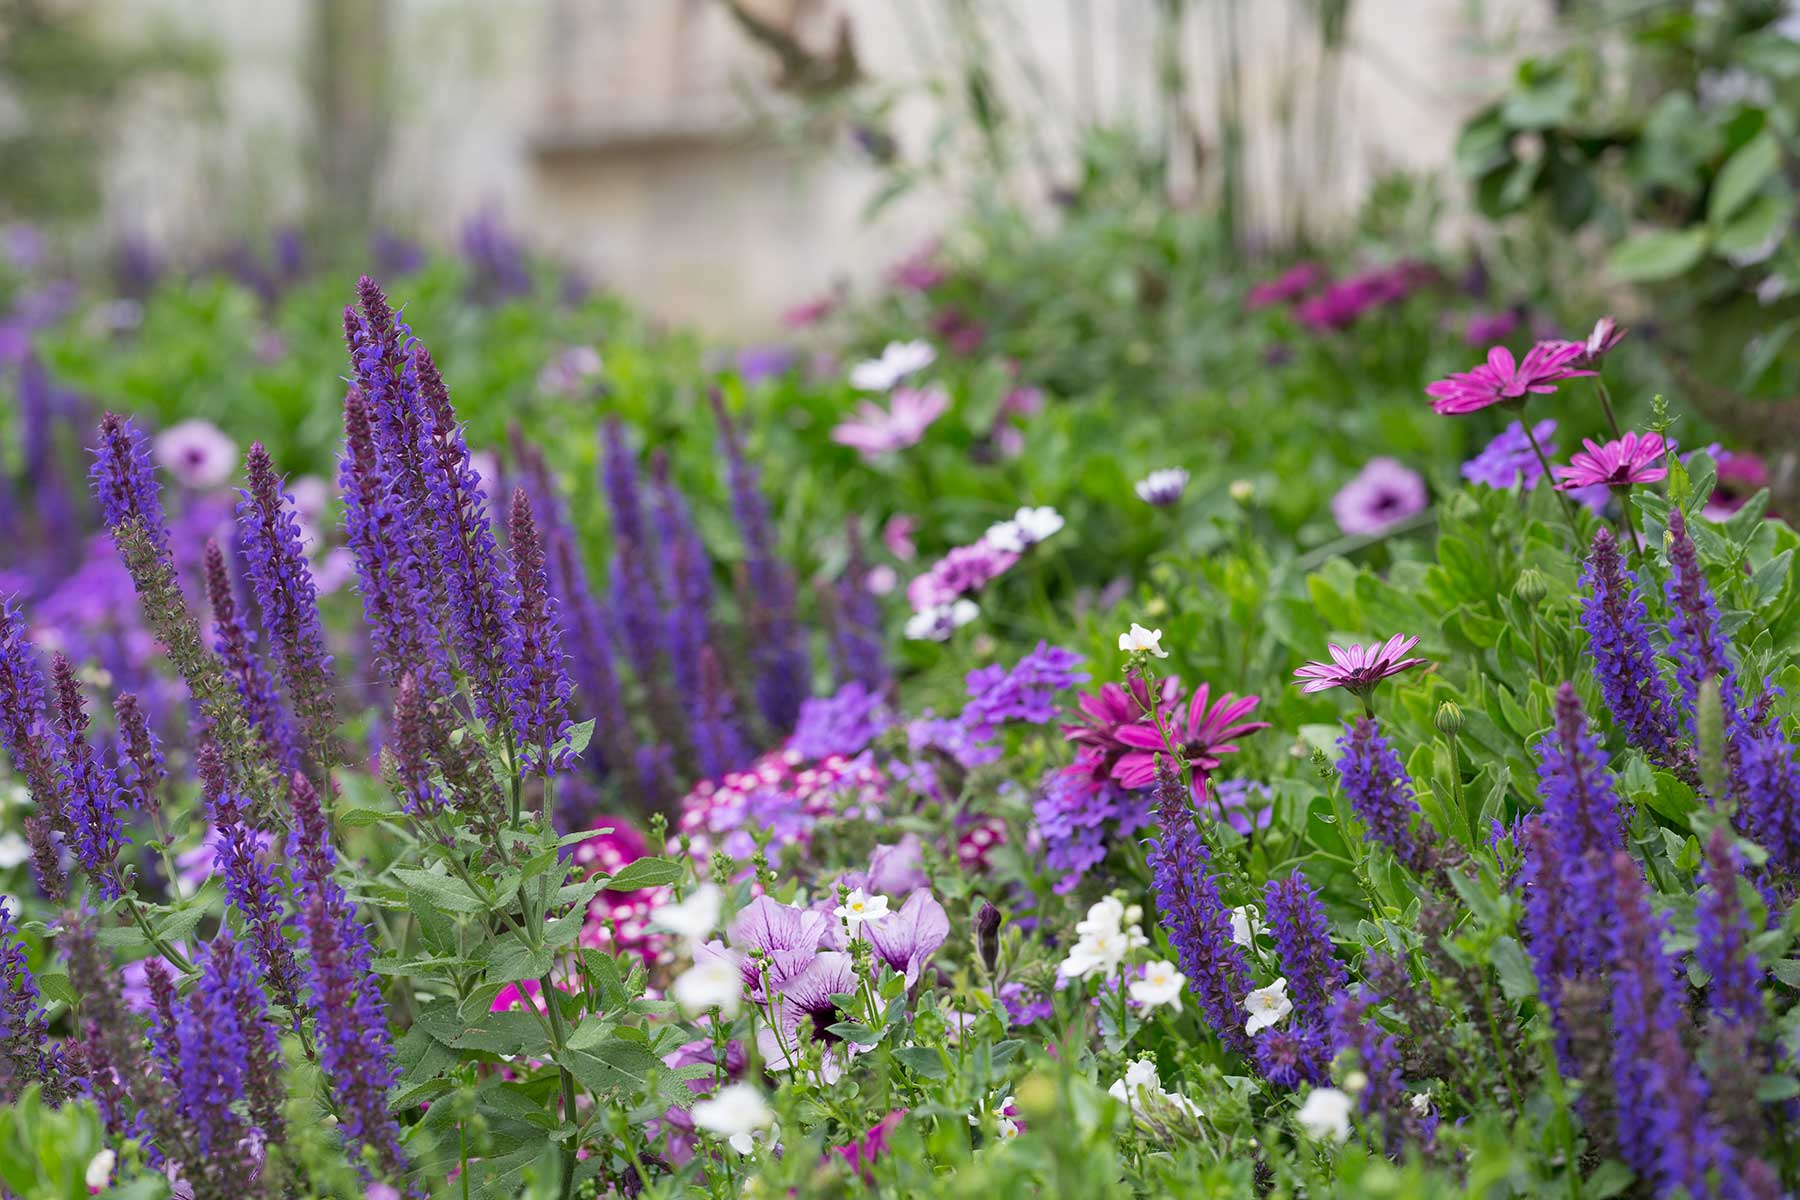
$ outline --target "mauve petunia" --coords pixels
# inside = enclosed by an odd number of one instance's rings
[[[908,988],[916,983],[925,964],[949,936],[949,920],[943,907],[928,890],[921,889],[913,892],[899,910],[864,925],[863,932],[878,956],[890,966],[904,974]]]
[[[778,989],[787,981],[803,972],[814,959],[827,926],[827,917],[821,913],[782,904],[767,896],[760,896],[740,912],[730,928],[730,939],[733,947],[745,953],[741,969],[752,998],[761,998],[762,968],[749,953],[755,949],[764,953],[770,988]]]

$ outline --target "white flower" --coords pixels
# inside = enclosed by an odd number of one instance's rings
[[[1166,468],[1153,471],[1134,485],[1134,490],[1139,499],[1152,506],[1167,507],[1179,500],[1190,480],[1189,472],[1181,468]]]
[[[89,1161],[84,1174],[84,1182],[88,1188],[96,1190],[104,1189],[109,1184],[116,1165],[116,1153],[111,1149],[102,1149]]]
[[[991,1112],[995,1119],[999,1137],[1003,1140],[1010,1140],[1018,1135],[1021,1126],[1007,1113],[1013,1108],[1015,1097],[1010,1093],[990,1108],[980,1107],[974,1112],[967,1115],[969,1126],[981,1127],[984,1112]]]
[[[1262,1030],[1279,1022],[1291,1012],[1293,1005],[1286,992],[1287,982],[1285,978],[1278,978],[1274,983],[1267,987],[1254,990],[1247,995],[1243,1002],[1245,1008],[1250,1014],[1245,1027],[1246,1034],[1253,1036]]]
[[[1051,506],[1029,507],[1018,508],[1011,523],[1017,528],[1027,546],[1035,545],[1046,540],[1060,531],[1065,525],[1064,518]]]
[[[998,1118],[997,1130],[1001,1140],[1010,1140],[1017,1137],[1020,1132],[1020,1127],[1018,1123],[1009,1117],[1003,1115]]]
[[[1429,1090],[1411,1095],[1410,1102],[1413,1113],[1421,1117],[1428,1116],[1431,1108],[1431,1094]]]
[[[13,869],[27,861],[30,855],[29,845],[23,837],[16,833],[9,832],[0,836],[0,869]]]
[[[1016,521],[1007,521],[991,525],[984,534],[983,540],[994,549],[1014,554],[1021,554],[1029,546],[1025,534]]]
[[[1125,908],[1123,914],[1123,921],[1128,924],[1135,925],[1141,922],[1143,915],[1142,905],[1134,904]]]
[[[676,978],[671,986],[671,995],[688,1015],[695,1016],[716,1008],[726,1017],[734,1017],[738,1011],[743,987],[742,974],[731,956],[723,953],[706,957]]]
[[[1110,894],[1091,906],[1086,916],[1076,927],[1077,937],[1085,937],[1098,933],[1115,933],[1120,931],[1126,916],[1126,911],[1122,902]]]
[[[1128,989],[1130,998],[1146,1008],[1155,1008],[1167,1003],[1177,1013],[1182,1012],[1182,992],[1187,981],[1185,976],[1178,971],[1173,963],[1166,961],[1159,961],[1148,964],[1144,978],[1131,982]]]
[[[702,940],[717,927],[722,910],[723,894],[715,884],[708,882],[700,885],[685,900],[664,905],[652,911],[649,921],[653,926],[678,935],[690,941]]]
[[[690,1111],[695,1127],[730,1139],[741,1134],[750,1134],[769,1127],[773,1122],[774,1114],[757,1088],[748,1084],[729,1084],[712,1096],[695,1103]]]
[[[935,350],[927,341],[917,340],[909,342],[889,342],[879,358],[858,363],[851,369],[850,382],[855,388],[865,391],[887,391],[905,377],[929,366],[936,358]]]
[[[951,603],[932,606],[915,613],[906,623],[904,633],[909,640],[947,641],[954,630],[970,623],[979,615],[979,606],[964,597]]]
[[[1120,651],[1128,653],[1147,652],[1159,658],[1166,658],[1170,655],[1160,647],[1161,629],[1149,630],[1134,621],[1128,633],[1120,634],[1118,643]]]
[[[1341,1090],[1328,1086],[1313,1089],[1294,1117],[1311,1137],[1341,1141],[1348,1137],[1350,1130],[1351,1097]]]
[[[1065,976],[1080,979],[1096,972],[1110,974],[1116,971],[1129,949],[1127,934],[1117,930],[1097,932],[1081,938],[1070,950],[1060,969]]]
[[[1154,1060],[1150,1058],[1139,1058],[1128,1064],[1123,1078],[1114,1082],[1108,1092],[1116,1099],[1129,1105],[1139,1104],[1143,1093],[1154,1095],[1161,1092],[1160,1077]]]
[[[850,892],[845,901],[833,911],[846,928],[850,937],[855,938],[864,922],[880,919],[888,914],[888,899],[884,895],[868,896],[859,888]]]
[[[1368,1075],[1360,1070],[1352,1070],[1343,1079],[1343,1089],[1352,1096],[1359,1096],[1367,1087],[1369,1083]]]
[[[1231,911],[1231,920],[1232,940],[1239,945],[1251,948],[1257,935],[1266,932],[1266,926],[1259,918],[1257,910],[1254,906],[1235,906]]]

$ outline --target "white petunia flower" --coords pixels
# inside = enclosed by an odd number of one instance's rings
[[[1146,1008],[1154,1008],[1167,1004],[1177,1013],[1182,1012],[1182,993],[1187,981],[1185,976],[1176,969],[1175,964],[1165,961],[1159,961],[1148,964],[1144,978],[1131,982],[1128,988],[1130,998]]]
[[[1085,918],[1075,926],[1079,938],[1102,932],[1120,932],[1126,917],[1126,909],[1122,902],[1113,896],[1107,896],[1091,906]]]
[[[671,986],[671,995],[689,1016],[696,1016],[716,1008],[726,1017],[734,1017],[738,1011],[743,988],[742,974],[731,955],[717,954],[704,959],[676,978]]]
[[[716,885],[709,882],[700,885],[685,900],[664,905],[652,911],[649,921],[653,926],[678,935],[690,941],[702,940],[717,927],[722,912],[723,894]]]
[[[1352,1098],[1338,1088],[1320,1087],[1313,1090],[1295,1115],[1295,1119],[1310,1136],[1321,1139],[1328,1138],[1341,1142],[1349,1136]]]
[[[1287,982],[1285,978],[1279,978],[1267,987],[1254,990],[1245,997],[1243,1004],[1249,1015],[1245,1028],[1246,1034],[1253,1036],[1262,1030],[1280,1022],[1291,1012],[1293,1005],[1286,992]]]
[[[864,922],[880,919],[888,914],[888,898],[880,895],[867,896],[861,888],[851,891],[843,903],[834,910],[835,914],[845,927],[850,937],[855,938]]]
[[[865,391],[888,391],[906,377],[931,365],[936,356],[935,350],[927,341],[917,340],[909,342],[890,342],[878,358],[857,363],[851,370],[850,381],[855,388]]]
[[[116,1152],[111,1149],[102,1149],[89,1161],[84,1174],[84,1181],[87,1187],[96,1191],[106,1188],[110,1182],[117,1160]]]
[[[737,1083],[725,1086],[712,1096],[696,1102],[690,1111],[693,1122],[697,1128],[729,1139],[740,1134],[750,1134],[767,1128],[773,1123],[774,1114],[758,1089],[750,1084]]]
[[[1070,978],[1082,979],[1094,973],[1113,974],[1129,950],[1127,936],[1123,931],[1113,930],[1097,932],[1081,938],[1070,950],[1060,968],[1062,974]]]
[[[1134,621],[1128,632],[1119,636],[1119,650],[1127,653],[1146,652],[1160,658],[1166,658],[1170,655],[1160,647],[1161,629],[1149,630]]]

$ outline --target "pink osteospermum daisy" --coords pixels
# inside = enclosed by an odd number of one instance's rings
[[[1657,482],[1667,477],[1667,467],[1661,464],[1667,448],[1661,435],[1654,432],[1642,435],[1629,431],[1621,438],[1601,445],[1584,438],[1585,450],[1572,454],[1570,466],[1557,468],[1559,491],[1593,486],[1628,487],[1634,484]]]
[[[941,388],[896,388],[888,409],[866,399],[859,405],[853,418],[840,423],[831,432],[832,440],[855,449],[866,458],[897,451],[918,443],[926,431],[949,406],[949,395]]]
[[[1586,352],[1584,344],[1565,342],[1538,342],[1519,363],[1505,347],[1497,346],[1490,349],[1485,364],[1428,385],[1424,391],[1433,398],[1433,408],[1438,414],[1457,415],[1474,412],[1494,405],[1523,400],[1527,395],[1555,393],[1555,382],[1568,378],[1593,375],[1592,371],[1575,369],[1572,364]]]
[[[1260,704],[1260,697],[1225,694],[1209,707],[1209,685],[1202,684],[1191,698],[1185,726],[1173,729],[1183,755],[1198,773],[1210,772],[1220,766],[1220,755],[1237,751],[1234,739],[1269,728],[1269,722],[1243,720]],[[1145,787],[1155,781],[1155,756],[1166,752],[1161,733],[1154,725],[1139,722],[1117,729],[1116,738],[1132,749],[1116,761],[1112,776],[1125,788]]]
[[[1305,694],[1341,687],[1364,697],[1383,679],[1428,661],[1422,657],[1404,657],[1419,641],[1419,637],[1396,634],[1385,643],[1353,644],[1346,648],[1333,644],[1328,647],[1333,662],[1309,662],[1294,672]]]

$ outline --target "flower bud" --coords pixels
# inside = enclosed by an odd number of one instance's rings
[[[1435,724],[1440,733],[1452,738],[1459,734],[1464,724],[1464,715],[1459,705],[1451,701],[1445,701],[1440,704],[1435,715]]]
[[[1360,1095],[1367,1087],[1369,1082],[1367,1074],[1360,1070],[1353,1070],[1346,1075],[1343,1081],[1343,1090],[1353,1096]]]
[[[1515,583],[1514,596],[1528,605],[1533,605],[1543,600],[1548,593],[1549,583],[1543,573],[1535,568],[1527,567],[1520,574]]]
[[[1255,495],[1255,484],[1249,479],[1238,479],[1229,484],[1228,493],[1231,499],[1240,505],[1247,504]]]
[[[999,951],[999,931],[1003,916],[992,903],[984,901],[975,919],[975,942],[980,959],[989,973],[995,972]]]

